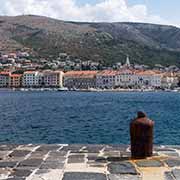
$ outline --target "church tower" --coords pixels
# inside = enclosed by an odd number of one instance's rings
[[[127,55],[126,60],[125,66],[128,67],[132,66],[131,65],[130,62],[129,55]]]

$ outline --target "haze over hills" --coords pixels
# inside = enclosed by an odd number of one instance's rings
[[[37,56],[47,57],[56,56],[61,52],[65,52],[71,55],[82,59],[83,60],[90,60],[103,62],[108,65],[117,62],[124,62],[127,53],[131,58],[132,63],[144,64],[152,66],[156,64],[169,65],[175,65],[180,66],[180,29],[172,26],[137,23],[97,23],[67,22],[40,16],[26,15],[24,16],[18,16],[14,17],[0,16],[0,51],[13,51],[23,47],[31,48]]]

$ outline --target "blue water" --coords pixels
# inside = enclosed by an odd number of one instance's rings
[[[110,93],[94,93],[72,92],[0,92],[0,143],[81,143],[123,144],[129,144],[129,124],[132,118],[136,116],[136,112],[140,110],[146,112],[150,118],[155,121],[155,138],[154,140],[156,144],[180,144],[180,93],[138,93]]]

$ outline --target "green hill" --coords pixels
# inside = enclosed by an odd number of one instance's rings
[[[61,52],[65,52],[73,56],[81,58],[83,60],[87,60],[100,61],[110,65],[115,62],[123,62],[127,54],[131,56],[131,62],[135,63],[144,64],[152,66],[156,64],[169,65],[176,65],[180,67],[180,29],[176,27],[171,26],[137,23],[90,23],[66,22],[45,17],[28,15],[26,16],[18,16],[14,17],[0,16],[0,51],[12,51],[24,47],[28,47],[32,49],[37,56],[45,56],[43,57],[57,56]]]

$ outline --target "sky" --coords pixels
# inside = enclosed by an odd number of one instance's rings
[[[13,16],[17,15],[30,14],[46,16],[63,20],[72,21],[77,21],[100,22],[143,22],[148,23],[163,24],[174,25],[180,27],[180,12],[179,8],[180,6],[180,0],[0,0],[0,15],[4,15]]]

